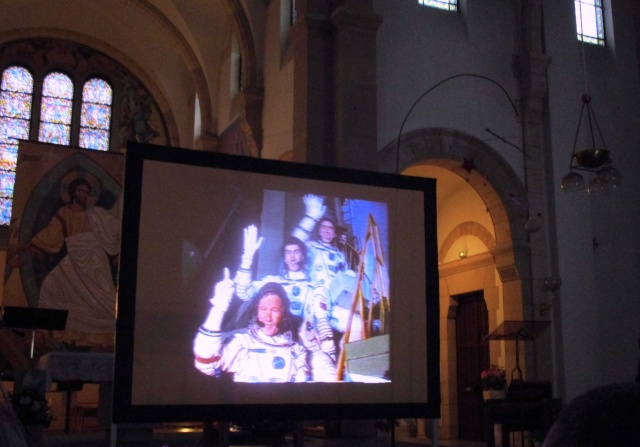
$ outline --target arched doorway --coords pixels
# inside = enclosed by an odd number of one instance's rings
[[[467,387],[460,384],[456,318],[460,296],[473,292],[480,292],[486,305],[486,335],[505,319],[521,319],[525,308],[531,300],[530,281],[522,281],[522,271],[528,277],[530,258],[524,224],[529,217],[526,192],[516,173],[491,147],[469,135],[450,129],[419,129],[403,136],[399,148],[401,156],[397,157],[398,146],[391,144],[381,152],[380,166],[390,167],[397,160],[397,170],[403,174],[436,178],[438,207],[438,231],[441,325],[441,351],[442,417],[439,426],[439,434],[442,439],[454,439],[459,437],[476,438],[481,435],[467,433],[474,430],[461,416],[467,409],[463,408],[460,394]],[[503,343],[491,343],[486,346],[490,361],[511,370],[515,362],[513,347]],[[479,420],[483,414],[471,411]]]

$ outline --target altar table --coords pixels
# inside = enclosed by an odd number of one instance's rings
[[[40,358],[39,369],[45,371],[46,377],[46,390],[53,382],[62,383],[78,382],[83,383],[99,383],[98,419],[102,427],[108,429],[111,423],[112,387],[114,368],[114,353],[68,352],[50,352]],[[69,413],[70,395],[68,395],[65,422],[65,430],[69,432]]]

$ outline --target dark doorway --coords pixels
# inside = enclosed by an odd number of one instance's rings
[[[480,377],[481,371],[489,367],[489,348],[488,341],[483,340],[483,336],[488,335],[488,313],[482,290],[454,297],[458,299],[458,308],[456,318],[457,374],[458,390],[458,407],[459,439],[484,441],[484,407]]]

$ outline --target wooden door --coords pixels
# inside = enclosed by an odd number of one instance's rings
[[[488,314],[482,291],[457,296],[458,308],[456,319],[457,371],[458,391],[458,407],[459,439],[470,440],[484,440],[484,408],[480,378],[481,371],[489,366],[489,350],[488,341],[484,341],[483,337],[488,333]]]

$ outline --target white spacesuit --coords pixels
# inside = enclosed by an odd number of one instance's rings
[[[293,339],[289,326],[291,320],[288,299],[283,288],[276,283],[268,283],[259,290],[254,300],[255,306],[250,324],[245,332],[226,334],[220,331],[222,321],[234,293],[234,283],[229,277],[228,269],[225,269],[225,278],[216,284],[211,302],[212,306],[206,319],[199,329],[194,340],[193,347],[196,368],[207,375],[217,376],[224,372],[232,373],[234,381],[241,382],[304,382],[310,379],[310,370],[307,361],[308,351]]]
[[[311,260],[310,271],[311,277],[314,284],[321,284],[328,288],[331,284],[331,282],[339,272],[346,272],[349,268],[345,256],[336,246],[316,240],[311,240],[307,242],[307,247],[309,251]]]
[[[310,354],[310,362],[313,381],[335,381],[337,376],[335,365],[336,348],[333,339],[333,332],[328,321],[328,306],[323,287],[313,287],[305,268],[306,262],[306,248],[304,243],[297,238],[289,237],[284,244],[283,251],[285,270],[281,275],[269,275],[258,281],[251,281],[251,261],[263,238],[257,238],[257,228],[249,225],[244,232],[244,250],[240,267],[237,272],[234,281],[236,285],[236,293],[239,298],[246,301],[251,299],[262,286],[267,283],[278,283],[286,291],[290,304],[289,310],[293,318],[292,330],[297,330],[298,339],[308,350]]]
[[[336,226],[332,219],[324,216],[326,208],[321,197],[310,195],[304,195],[304,201],[306,210],[305,215],[294,230],[293,235],[306,243],[310,261],[310,276],[313,284],[326,290],[327,300],[327,316],[332,327],[340,332],[345,332],[350,318],[350,299],[353,295],[353,290],[349,290],[345,295],[344,290],[338,290],[333,282],[337,276],[341,275],[355,286],[356,273],[350,269],[344,254],[335,244],[336,236]],[[361,317],[353,314],[350,341],[358,340],[362,326]],[[340,298],[347,296],[346,301]],[[315,230],[315,237],[311,238]]]

